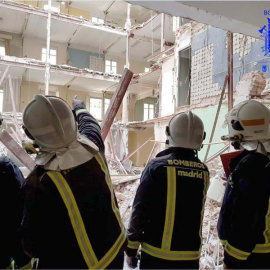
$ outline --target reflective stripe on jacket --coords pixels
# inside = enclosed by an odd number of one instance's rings
[[[223,203],[218,223],[218,231],[221,241],[225,246],[225,264],[227,261],[228,267],[239,267],[241,263],[247,260],[252,253],[263,254],[270,253],[270,170],[269,163],[270,161],[268,157],[259,153],[244,151],[236,157],[232,159],[230,164],[231,174],[228,180]]]
[[[128,232],[128,245],[127,254],[131,256],[135,254],[140,244],[143,251],[154,257],[166,260],[196,260],[200,258],[201,244],[201,231],[203,212],[207,189],[209,182],[209,175],[207,167],[195,156],[195,152],[191,150],[178,148],[171,148],[158,154],[157,158],[151,161],[146,167],[141,178],[141,182],[138,188],[134,202]]]
[[[22,224],[22,230],[26,251],[34,257],[39,259],[39,268],[70,269],[104,269],[112,262],[126,242],[125,230],[120,218],[119,212],[104,154],[104,147],[100,133],[100,128],[96,120],[81,105],[76,107],[79,131],[99,147],[100,152],[87,162],[79,166],[62,172],[46,171],[39,166],[28,176],[26,185],[24,186],[25,204],[24,218]]]

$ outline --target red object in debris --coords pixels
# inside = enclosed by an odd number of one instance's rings
[[[231,159],[235,157],[241,153],[243,151],[236,151],[234,152],[227,153],[225,154],[221,154],[220,156],[224,170],[225,174],[226,174],[226,178],[228,178],[230,174],[231,173],[228,165]]]

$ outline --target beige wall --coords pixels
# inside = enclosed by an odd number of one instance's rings
[[[143,73],[145,68],[146,67],[147,67],[150,65],[146,62],[140,61],[136,61],[131,59],[130,62],[130,70],[135,74],[139,73]],[[112,60],[117,62],[117,73],[121,75],[124,69],[125,64],[126,66],[126,59],[111,55],[107,54],[105,56],[105,60]]]
[[[41,85],[40,83],[25,81],[23,81],[21,85],[20,102],[20,111],[22,112],[25,107],[33,98],[35,94],[39,94],[40,92],[39,90]],[[87,101],[89,93],[87,92],[74,90],[70,90],[65,86],[55,86],[51,85],[51,87],[56,87],[59,93],[59,97],[65,100],[71,107],[73,96],[77,95],[79,99],[82,99],[87,105]]]
[[[128,144],[128,150],[130,154],[151,137],[153,137],[153,141],[154,139],[154,128],[146,128],[145,130],[133,131],[129,131]],[[144,146],[135,154],[131,157],[134,166],[145,166],[154,144],[154,142],[149,142]]]
[[[26,37],[24,38],[23,57],[31,58],[39,60],[41,60],[42,50],[43,47],[47,48],[46,47],[46,40],[35,38],[30,37]],[[51,42],[51,49],[56,49],[57,51],[57,64],[59,65],[66,64],[66,56],[67,44],[58,43],[54,42]],[[41,31],[43,31],[42,28]],[[46,31],[46,29],[43,30]]]

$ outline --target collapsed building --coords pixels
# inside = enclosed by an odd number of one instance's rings
[[[133,200],[143,168],[157,153],[165,148],[165,128],[174,114],[190,110],[199,115],[204,122],[207,135],[203,149],[199,152],[199,156],[209,167],[212,179],[217,178],[220,182],[223,172],[219,155],[231,150],[228,142],[221,142],[220,137],[228,132],[224,123],[227,112],[234,104],[247,99],[256,99],[268,106],[270,86],[270,68],[265,68],[268,57],[262,49],[266,42],[258,35],[249,35],[245,31],[233,33],[218,23],[211,25],[209,21],[197,20],[187,15],[185,17],[173,16],[123,2],[66,2],[54,1],[50,3],[38,1],[1,1],[0,6],[0,110],[9,134],[20,144],[25,135],[21,129],[22,121],[21,113],[28,102],[37,94],[46,94],[59,96],[71,104],[72,98],[76,95],[84,101],[91,114],[102,122],[113,98],[125,67],[134,73],[125,95],[118,103],[114,119],[105,141],[107,159],[111,170],[112,178],[124,223],[127,224]],[[203,233],[204,243],[202,260],[202,269],[212,269],[222,264],[222,249],[215,230],[221,199],[209,194],[205,215]],[[1,144],[0,150],[2,154],[10,154],[8,148]]]

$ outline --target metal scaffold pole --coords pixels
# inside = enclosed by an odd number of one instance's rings
[[[47,38],[46,55],[46,61],[45,78],[45,95],[49,95],[49,90],[50,72],[50,40],[51,22],[51,0],[48,0],[48,10],[47,27]]]

